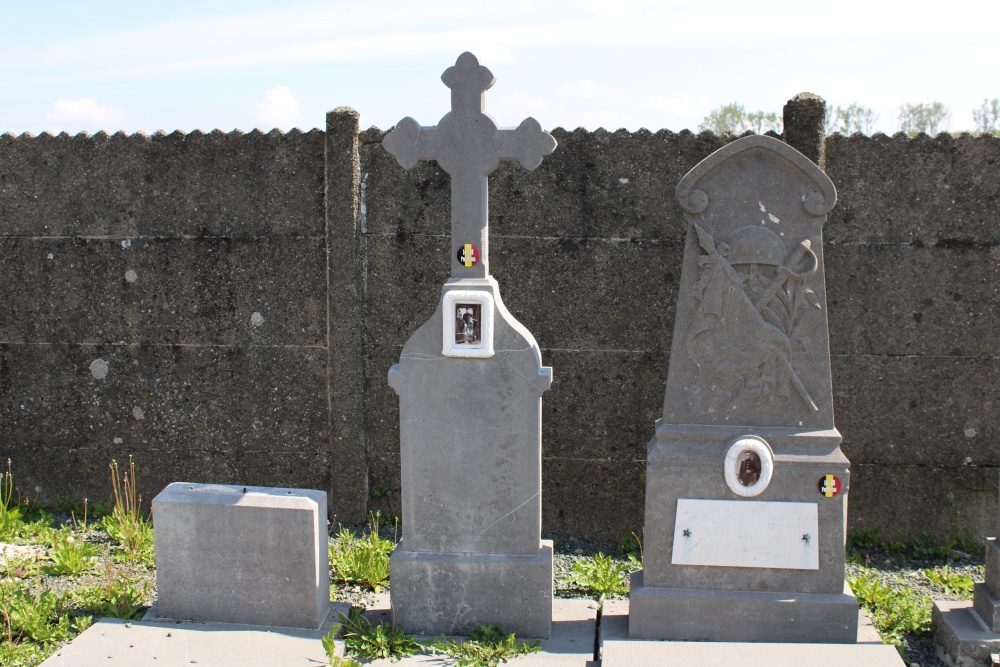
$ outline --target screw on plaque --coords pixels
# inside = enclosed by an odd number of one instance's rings
[[[808,534],[803,534],[802,539],[803,541],[808,542],[811,540],[811,536]]]
[[[691,531],[688,529],[684,529],[683,532],[683,536],[686,537],[690,537],[691,535]]]

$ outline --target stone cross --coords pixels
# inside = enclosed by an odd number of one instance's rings
[[[422,127],[411,117],[404,118],[383,140],[383,145],[405,169],[410,169],[420,160],[435,160],[452,178],[451,211],[452,234],[451,253],[451,275],[453,279],[488,277],[488,175],[497,168],[500,160],[518,160],[526,169],[533,170],[556,148],[556,141],[530,116],[516,128],[499,128],[495,119],[486,112],[486,91],[494,85],[496,77],[471,54],[465,51],[442,75],[442,82],[451,89],[451,111],[442,118],[436,127]]]

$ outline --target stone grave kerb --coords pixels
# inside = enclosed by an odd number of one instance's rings
[[[451,228],[452,234],[451,275],[453,280],[484,278],[489,275],[488,242],[488,175],[498,167],[501,160],[518,160],[526,169],[533,170],[556,148],[556,140],[532,117],[523,120],[517,128],[499,127],[497,122],[486,110],[486,94],[496,81],[491,71],[480,63],[472,53],[465,52],[441,76],[443,83],[451,89],[451,110],[434,127],[424,127],[411,117],[404,118],[383,140],[383,147],[396,157],[402,168],[411,169],[419,160],[435,160],[452,179],[451,200]]]

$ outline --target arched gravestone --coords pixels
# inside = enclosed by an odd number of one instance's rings
[[[821,229],[837,198],[834,186],[822,171],[796,150],[771,137],[751,136],[730,143],[695,166],[679,183],[676,193],[685,212],[687,235],[663,411],[647,453],[644,570],[633,575],[629,625],[632,638],[783,642],[855,642],[858,605],[844,581],[845,536],[850,464],[840,450],[841,436],[834,425]]]
[[[405,343],[399,363],[389,371],[389,383],[400,397],[400,419],[403,539],[391,558],[391,597],[396,620],[410,633],[466,635],[483,624],[497,624],[524,637],[549,637],[552,609],[552,543],[541,539],[541,394],[551,386],[551,368],[541,366],[540,350],[532,335],[505,308],[496,282],[488,271],[487,178],[501,160],[516,159],[532,170],[555,148],[555,140],[529,117],[516,128],[500,128],[485,111],[485,93],[494,83],[493,74],[467,52],[441,78],[452,91],[452,110],[434,127],[422,127],[411,118],[404,119],[382,142],[405,169],[422,159],[435,159],[452,178],[451,216],[452,220],[451,277],[444,286],[436,313]]]

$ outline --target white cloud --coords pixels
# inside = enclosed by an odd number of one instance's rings
[[[54,124],[91,127],[97,126],[111,130],[118,129],[111,126],[119,124],[126,116],[123,108],[100,104],[93,98],[83,98],[75,100],[60,98],[55,101],[50,110],[44,113],[45,120]]]
[[[264,102],[254,107],[250,114],[257,122],[265,126],[262,130],[274,127],[282,129],[289,129],[301,122],[301,112],[300,105],[288,87],[280,86],[266,91]]]
[[[576,82],[561,85],[557,90],[556,94],[588,99],[617,99],[622,97],[621,91],[615,88],[609,86],[605,86],[588,79],[584,79]]]

